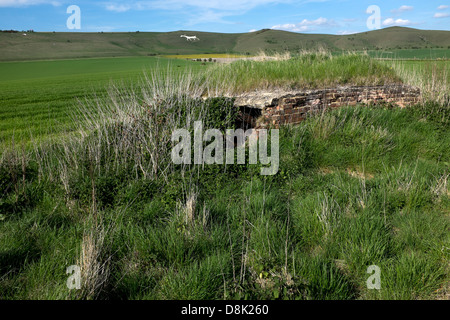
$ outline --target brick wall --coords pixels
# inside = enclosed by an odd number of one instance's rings
[[[329,89],[313,90],[292,93],[273,95],[261,102],[252,106],[252,98],[247,99],[242,98],[236,100],[235,105],[239,107],[241,111],[243,120],[248,126],[262,128],[270,125],[277,126],[290,123],[295,124],[300,122],[305,119],[307,113],[313,111],[319,111],[325,108],[334,108],[342,106],[353,106],[359,104],[368,104],[389,103],[403,107],[415,104],[420,101],[420,90],[412,87],[400,85],[390,85],[388,86],[356,87],[345,87]],[[255,112],[256,108],[260,112]]]

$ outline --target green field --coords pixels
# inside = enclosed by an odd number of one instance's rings
[[[156,57],[131,57],[44,61],[0,62],[0,85],[2,89],[0,107],[0,119],[8,121],[0,121],[0,144],[7,145],[24,141],[30,142],[31,138],[37,140],[64,135],[73,130],[70,115],[80,104],[77,99],[92,99],[94,94],[98,96],[106,95],[112,84],[127,88],[139,86],[144,74],[172,72],[183,74],[192,74],[201,77],[201,81],[215,88],[220,88],[222,93],[236,93],[257,88],[284,87],[289,88],[296,87],[300,88],[320,86],[330,86],[339,84],[370,85],[400,81],[392,71],[366,57],[343,55],[334,58],[330,55],[318,56],[313,55],[309,58],[295,58],[288,61],[256,62],[236,62],[232,66],[209,63],[203,64],[182,59],[172,59]]]
[[[377,51],[369,50],[368,53],[372,57],[380,59],[408,59],[427,60],[446,59],[450,59],[450,48],[431,48],[429,49],[398,49],[386,51],[381,50]]]
[[[87,78],[92,77],[118,79],[126,79],[133,75],[156,68],[167,68],[170,63],[175,67],[198,66],[190,62],[178,61],[175,63],[171,60],[165,58],[149,57],[125,57],[121,58],[102,58],[47,61],[13,62],[1,63],[0,81],[26,80],[39,79],[44,81],[50,78],[68,78],[83,75]]]
[[[328,54],[312,53],[286,60],[263,62],[240,62],[226,66],[176,59],[136,57],[0,63],[0,295],[0,299],[244,299],[339,300],[362,299],[449,299],[450,196],[448,180],[450,172],[450,144],[449,65],[447,61],[381,61],[353,54],[335,57]],[[203,120],[206,128],[234,128],[237,115],[229,98],[193,99],[189,95],[214,89],[240,92],[247,89],[281,87],[387,83],[392,81],[419,84],[427,99],[417,106],[401,109],[387,105],[346,107],[310,116],[298,126],[280,128],[280,170],[275,176],[260,176],[261,165],[174,165],[170,159],[172,130],[182,127],[192,128],[194,120]],[[66,268],[72,265],[81,266],[82,290],[68,290]],[[378,265],[381,271],[381,290],[369,290],[366,284],[369,265]],[[143,79],[144,73],[157,77]]]
[[[0,63],[0,144],[11,141],[13,135],[16,142],[23,140],[28,140],[32,137],[39,140],[43,137],[58,135],[69,128],[70,112],[80,104],[76,100],[92,97],[94,93],[98,95],[103,95],[111,83],[117,83],[129,86],[140,81],[146,72],[158,70],[166,70],[169,65],[176,71],[189,69],[194,72],[203,66],[199,64],[182,60],[174,62],[170,59],[151,57],[128,57],[126,58],[108,58],[75,60],[16,62],[8,62]]]
[[[248,57],[246,56],[234,54],[193,54],[189,55],[167,55],[163,57],[174,59],[200,59],[219,58],[237,58]]]
[[[30,137],[37,140],[64,135],[74,129],[69,115],[80,105],[77,99],[92,98],[93,95],[105,95],[112,84],[128,87],[139,84],[145,74],[156,72],[164,73],[169,67],[171,72],[200,74],[202,71],[209,70],[206,74],[211,86],[222,88],[223,92],[238,92],[258,88],[266,88],[284,86],[288,88],[297,87],[329,86],[348,83],[372,85],[399,81],[392,70],[377,70],[377,64],[366,58],[339,55],[329,61],[330,56],[324,56],[324,61],[317,59],[312,62],[301,58],[294,58],[290,64],[282,61],[266,62],[238,62],[231,66],[208,63],[204,65],[184,59],[172,59],[157,57],[137,57],[103,58],[47,61],[8,62],[0,62],[0,145],[10,145],[13,137],[16,144],[22,141],[30,141]],[[418,80],[414,85],[429,81],[416,76],[427,74],[432,75],[433,70],[445,73],[443,85],[450,82],[450,64],[446,61],[421,61],[393,60],[382,62],[389,67],[395,66],[398,73],[403,75],[404,81]],[[416,73],[412,78],[407,71]],[[347,71],[352,64],[352,73]]]
[[[360,55],[351,53],[336,55],[329,53],[309,53],[292,57],[286,56],[274,61],[252,61],[242,60],[227,65],[215,64],[211,65],[205,77],[207,83],[213,87],[218,87],[228,94],[235,95],[254,90],[260,90],[283,89],[288,90],[314,88],[322,88],[347,85],[365,86],[401,83],[402,81],[390,67],[371,58],[367,55]]]
[[[0,32],[0,61],[11,61],[107,57],[163,55],[233,54],[254,55],[261,51],[272,53],[288,51],[295,54],[303,50],[316,50],[320,48],[335,52],[348,51],[373,51],[375,55],[391,58],[449,58],[450,40],[450,31],[436,31],[397,27],[348,35],[304,34],[275,30],[265,29],[249,33],[215,33],[190,31],[162,32],[94,33],[54,33],[48,32],[30,33],[25,36],[20,33],[10,33]],[[197,35],[201,41],[189,42],[179,36],[183,34]]]

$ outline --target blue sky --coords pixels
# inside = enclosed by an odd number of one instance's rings
[[[334,1],[320,0],[199,0],[140,0],[136,1],[108,0],[85,1],[67,0],[0,0],[0,29],[7,29],[45,31],[89,32],[152,31],[165,31],[188,30],[231,33],[246,32],[267,28],[306,33],[348,34],[368,31],[367,19],[372,15],[366,11],[370,5],[377,5],[380,9],[381,17],[380,24],[381,28],[397,25],[430,30],[450,30],[450,0],[393,0],[389,1],[341,0]],[[77,30],[68,30],[66,22],[71,14],[66,11],[70,5],[77,5],[80,9],[81,28]]]

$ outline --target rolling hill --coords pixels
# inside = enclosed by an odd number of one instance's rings
[[[282,51],[286,50],[294,52],[304,49],[312,49],[322,47],[333,51],[352,50],[441,49],[450,49],[450,31],[436,31],[397,27],[392,27],[378,30],[349,35],[305,34],[267,29],[249,33],[236,33],[232,34],[189,31],[160,32],[89,33],[73,32],[69,33],[51,32],[16,33],[0,32],[0,61],[8,61],[105,57],[124,56],[141,56],[169,54],[239,53],[244,54],[254,54],[261,50],[270,51]],[[179,36],[196,34],[200,41],[189,42]]]

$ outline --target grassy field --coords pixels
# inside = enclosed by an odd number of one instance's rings
[[[212,65],[209,71],[205,76],[206,80],[211,86],[220,88],[224,93],[231,95],[258,89],[272,89],[276,88],[293,89],[318,88],[331,87],[341,85],[378,85],[398,83],[403,82],[391,68],[371,58],[367,55],[349,54],[334,56],[330,53],[309,53],[292,57],[288,55],[280,56],[279,61],[237,61],[230,65]]]
[[[30,141],[31,136],[39,141],[43,138],[65,134],[73,128],[70,117],[71,111],[79,105],[76,99],[92,98],[94,94],[98,96],[105,95],[110,84],[115,83],[128,87],[138,84],[146,72],[159,70],[163,72],[168,69],[169,65],[173,72],[183,72],[187,70],[194,72],[204,66],[188,61],[181,60],[174,63],[170,59],[151,57],[128,57],[126,58],[112,58],[48,61],[10,62],[0,63],[0,144],[10,144],[13,136],[16,143],[23,141]]]
[[[18,144],[22,141],[28,141],[32,138],[38,141],[51,137],[63,136],[74,129],[73,123],[70,117],[71,113],[79,104],[77,99],[92,99],[96,96],[104,96],[112,84],[128,88],[134,86],[138,88],[144,75],[154,72],[170,73],[189,74],[200,77],[200,82],[208,83],[208,88],[218,94],[238,93],[257,88],[279,87],[300,88],[341,84],[364,84],[369,85],[396,82],[400,81],[392,70],[364,56],[342,55],[335,58],[327,54],[319,54],[304,56],[286,61],[256,62],[242,61],[229,65],[217,65],[210,63],[204,65],[183,59],[173,59],[153,57],[134,57],[22,62],[0,62],[0,84],[2,88],[0,111],[0,119],[8,121],[0,121],[0,145],[9,145],[14,137],[14,143]]]
[[[381,50],[374,51],[370,49],[367,53],[372,57],[380,59],[402,59],[425,60],[450,59],[450,48],[431,48],[427,49],[407,49]]]
[[[405,83],[419,87],[425,100],[436,101],[443,104],[448,104],[450,92],[450,63],[447,61],[422,61],[400,60],[382,61],[394,70]]]
[[[183,30],[174,32],[139,32],[117,33],[46,32],[30,33],[25,36],[20,33],[10,33],[0,32],[0,61],[85,58],[132,56],[167,55],[238,54],[256,54],[262,50],[269,53],[289,51],[294,54],[302,50],[318,49],[323,48],[333,52],[366,50],[373,51],[375,55],[392,58],[440,58],[449,57],[450,42],[450,31],[434,31],[397,27],[393,27],[384,29],[348,35],[306,34],[266,29],[248,33],[235,33],[231,34],[188,31]],[[179,36],[184,34],[196,35],[201,41],[189,42]]]
[[[448,181],[450,173],[450,134],[448,94],[448,62],[375,61],[366,56],[351,55],[338,57],[311,54],[289,60],[266,62],[246,62],[223,66],[173,59],[168,73],[168,59],[150,57],[10,63],[0,63],[0,131],[3,147],[26,142],[26,148],[2,148],[0,156],[0,299],[419,299],[449,299],[450,195]],[[208,128],[233,128],[235,116],[229,98],[195,99],[209,91],[253,89],[252,83],[268,88],[264,81],[287,87],[402,81],[419,85],[427,94],[427,100],[413,108],[370,107],[366,106],[348,107],[313,115],[296,127],[287,126],[280,129],[280,170],[276,176],[260,176],[260,165],[200,165],[178,166],[170,162],[171,132],[176,128],[191,128],[195,120],[203,120]],[[68,290],[66,268],[78,264],[82,273],[82,290]],[[381,271],[381,290],[369,290],[366,285],[369,265],[378,265]],[[144,67],[150,69],[147,79],[142,79]]]
[[[199,59],[218,58],[237,58],[248,57],[246,56],[234,54],[193,54],[191,55],[165,55],[164,57],[168,58],[177,59]]]

